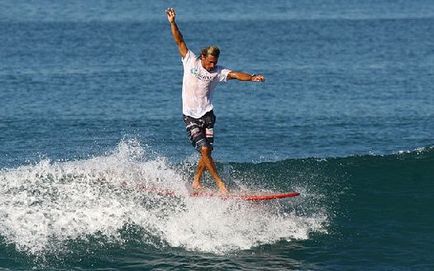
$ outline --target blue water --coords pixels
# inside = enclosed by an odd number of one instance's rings
[[[430,270],[434,268],[432,219],[428,212],[434,205],[432,197],[434,173],[433,131],[434,101],[434,4],[430,1],[291,1],[243,2],[223,1],[199,4],[195,1],[151,1],[1,1],[0,10],[0,269],[13,270],[42,269],[112,269],[162,270],[199,269],[228,270]],[[214,103],[217,119],[214,157],[220,172],[232,190],[299,191],[302,195],[295,199],[256,204],[216,199],[191,199],[187,193],[198,157],[186,138],[181,113],[182,66],[163,10],[170,6],[176,7],[178,24],[190,49],[196,52],[210,44],[217,44],[222,51],[219,63],[232,69],[265,75],[266,83],[247,83],[232,81],[217,88]],[[176,197],[156,195],[143,190],[143,186],[156,186],[180,191]],[[207,177],[204,183],[212,188],[213,182]]]

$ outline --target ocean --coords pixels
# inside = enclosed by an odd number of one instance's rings
[[[398,1],[291,0],[198,2],[189,0],[175,1],[57,1],[53,0],[23,1],[1,0],[0,5],[0,270],[434,270],[434,218],[431,210],[434,206],[434,105],[434,3],[428,0]],[[182,65],[164,13],[169,6],[177,9],[177,22],[189,48],[197,53],[204,47],[215,43],[221,50],[219,64],[235,70],[265,75],[267,81],[260,83],[230,81],[218,86],[214,94],[214,105],[217,118],[213,156],[221,175],[231,191],[270,192],[298,191],[301,195],[295,198],[258,202],[190,197],[188,192],[199,157],[186,137],[181,108]],[[176,195],[160,194],[146,187],[176,191]],[[207,174],[203,184],[211,190],[216,187]]]

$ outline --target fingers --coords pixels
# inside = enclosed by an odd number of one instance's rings
[[[253,81],[260,82],[261,82],[265,81],[265,77],[262,75],[256,75],[253,77]]]
[[[166,10],[166,14],[169,16],[176,16],[176,13],[174,8],[167,8]]]

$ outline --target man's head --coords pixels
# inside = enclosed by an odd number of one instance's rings
[[[201,63],[203,67],[204,68],[208,71],[210,72],[214,70],[217,64],[220,52],[219,48],[216,46],[210,46],[203,49],[202,48],[201,55]]]

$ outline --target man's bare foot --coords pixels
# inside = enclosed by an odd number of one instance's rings
[[[203,186],[198,182],[193,182],[192,185],[192,189],[197,191],[198,190],[202,190],[203,188]]]
[[[224,184],[225,183],[222,183],[218,185],[219,191],[220,193],[224,195],[228,195],[229,193],[229,192]]]

